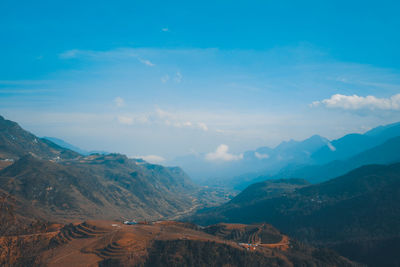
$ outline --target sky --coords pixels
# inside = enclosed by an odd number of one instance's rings
[[[56,137],[87,150],[107,150],[162,163],[181,155],[194,153],[223,154],[222,159],[239,159],[242,152],[262,146],[274,146],[287,139],[301,140],[317,133],[332,140],[348,133],[365,131],[375,126],[400,121],[400,15],[400,2],[396,1],[101,1],[17,1],[2,0],[0,6],[0,114],[9,119],[19,122],[23,127],[37,135]]]

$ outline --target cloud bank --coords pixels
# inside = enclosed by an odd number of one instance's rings
[[[132,125],[134,123],[134,119],[130,117],[126,116],[118,116],[117,119],[120,124],[127,125]]]
[[[138,124],[157,125],[163,125],[171,127],[191,129],[204,131],[205,132],[209,130],[207,124],[203,122],[197,122],[190,120],[184,116],[181,116],[177,113],[170,112],[157,108],[153,112],[129,114],[120,115],[116,116],[116,120],[123,125],[131,125]],[[113,103],[118,107],[122,107],[125,103],[122,98],[116,98]]]
[[[125,102],[123,98],[119,97],[117,97],[114,99],[114,103],[116,107],[121,107],[125,106]]]
[[[209,161],[232,161],[239,160],[243,158],[243,155],[241,154],[239,155],[235,155],[228,152],[229,151],[229,147],[226,145],[224,144],[220,144],[215,151],[210,153],[206,154],[205,159]]]
[[[363,109],[376,110],[400,110],[400,94],[394,95],[388,98],[378,98],[374,96],[370,95],[365,97],[356,95],[351,95],[333,94],[330,98],[319,101],[316,101],[311,104],[311,106],[318,106],[322,105],[328,108],[338,108],[348,110],[359,110]]]

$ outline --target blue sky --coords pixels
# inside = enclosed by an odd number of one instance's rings
[[[333,139],[349,132],[362,132],[372,127],[400,120],[400,34],[399,1],[234,1],[167,1],[45,1],[5,1],[0,4],[0,114],[17,121],[37,135],[58,137],[86,149],[98,149],[121,152],[133,156],[155,155],[168,159],[182,154],[214,151],[220,144],[226,144],[233,154],[265,145],[273,146],[284,140],[305,138],[316,133]]]

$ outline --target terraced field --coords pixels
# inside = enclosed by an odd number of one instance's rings
[[[167,241],[176,240],[209,242],[213,242],[233,247],[236,249],[242,249],[238,244],[237,240],[229,240],[224,238],[220,235],[213,235],[200,230],[200,227],[183,223],[168,221],[157,222],[150,225],[145,224],[131,225],[125,225],[119,222],[107,221],[87,221],[87,222],[71,224],[67,225],[60,230],[58,234],[54,236],[50,242],[51,249],[45,252],[43,257],[46,265],[59,267],[66,266],[97,266],[99,262],[115,261],[132,262],[145,262],[148,251],[155,241]],[[254,236],[259,232],[255,232],[247,235],[254,239],[258,239]],[[244,226],[229,227],[233,229],[240,227],[242,232],[245,231]]]
[[[250,225],[220,224],[204,228],[193,224],[171,221],[161,221],[148,224],[125,225],[120,222],[110,221],[86,221],[78,223],[72,223],[62,226],[53,227],[50,232],[14,237],[16,239],[37,239],[41,241],[41,247],[37,249],[37,255],[33,255],[28,266],[52,266],[56,267],[77,266],[190,266],[199,260],[198,266],[218,266],[226,264],[230,266],[257,266],[261,265],[274,266],[297,266],[292,263],[298,261],[302,264],[312,264],[317,263],[321,266],[336,266],[328,264],[322,265],[322,261],[313,258],[313,248],[305,247],[298,247],[296,243],[268,224]],[[243,246],[241,242],[257,244],[256,248],[250,251]],[[24,248],[15,246],[15,258],[24,253]],[[352,266],[347,260],[333,255],[337,265],[344,262]],[[4,266],[13,266],[11,263]]]

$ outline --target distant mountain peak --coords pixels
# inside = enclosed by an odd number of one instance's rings
[[[400,128],[400,122],[397,122],[393,123],[381,126],[376,127],[370,130],[363,134],[369,136],[373,136],[381,134],[382,132],[392,128]]]
[[[329,142],[329,140],[328,139],[317,134],[313,135],[310,137],[304,140],[303,142],[309,140],[319,140],[325,142]]]
[[[83,155],[98,154],[109,154],[109,152],[105,151],[97,150],[93,150],[89,151],[82,149],[63,140],[59,138],[53,137],[48,137],[46,136],[41,139],[45,139],[50,141],[60,146],[61,147],[71,150]]]
[[[379,126],[363,134],[355,133],[348,134],[342,137],[327,143],[326,146],[322,147],[311,156],[315,164],[325,164],[331,161],[338,160],[344,160],[378,145],[382,144],[386,141],[392,138],[400,135],[400,122],[398,122],[382,126]]]

